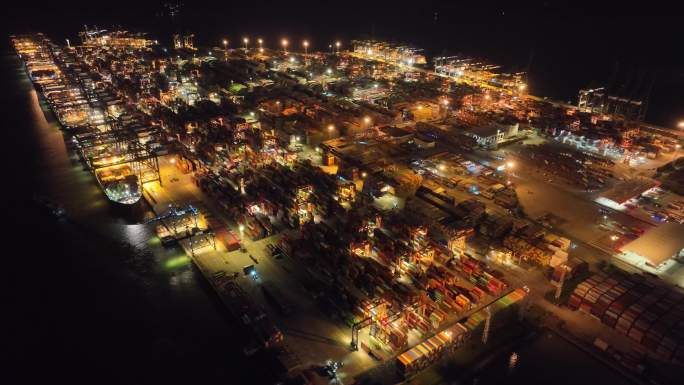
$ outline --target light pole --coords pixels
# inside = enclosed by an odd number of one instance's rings
[[[263,47],[263,39],[259,38],[258,38],[257,42],[258,42],[260,50],[260,52],[264,52],[262,51]]]
[[[223,39],[222,44],[223,42],[224,52],[224,57],[227,62],[227,49],[228,41],[227,39]]]
[[[337,50],[337,54],[339,54],[339,48],[340,50],[341,43],[340,41],[336,41],[335,45]]]
[[[518,90],[521,95],[523,94],[526,89],[526,84],[521,84],[518,86]]]
[[[248,47],[249,39],[246,37],[244,37],[243,40],[243,42],[245,46],[245,51],[249,50],[248,49]]]
[[[507,176],[507,181],[510,181],[511,176],[513,175],[512,172],[515,167],[515,163],[514,162],[509,160],[509,161],[506,162],[505,166],[505,172]]]
[[[287,53],[288,40],[286,39],[282,39],[281,44],[283,48],[283,51],[286,55]]]
[[[329,124],[327,127],[328,132],[330,137],[332,137],[333,131],[335,130],[335,126],[333,124]]]
[[[672,158],[673,160],[677,157],[676,156],[681,148],[681,145],[680,144],[676,144],[675,147],[675,151],[673,153]]]
[[[305,40],[303,41],[303,45],[305,52],[305,57],[308,53],[308,48],[309,44],[307,40]]]
[[[243,224],[239,224],[239,229],[240,241],[241,251],[243,251],[243,253],[246,249],[244,245],[244,233],[245,227]]]

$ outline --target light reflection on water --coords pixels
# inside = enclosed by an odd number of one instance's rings
[[[144,249],[147,247],[149,239],[154,237],[154,234],[151,234],[148,228],[148,226],[140,224],[135,224],[131,225],[123,225],[124,232],[127,240],[129,244],[133,246],[137,249]]]

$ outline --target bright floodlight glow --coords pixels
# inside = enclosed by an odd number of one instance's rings
[[[338,40],[335,44],[337,48],[339,48],[341,44]]]
[[[281,44],[285,47],[287,47],[288,43],[288,40],[286,39],[282,39]]]
[[[263,41],[260,37],[258,40],[259,45],[260,44],[264,43],[263,42]]]
[[[684,128],[684,121],[680,121],[678,124],[679,129],[680,128]]]
[[[243,37],[243,41],[246,45],[249,41],[249,40],[246,36],[244,39]]]
[[[365,118],[364,116],[364,122],[368,124],[368,122],[369,124],[371,120],[370,117],[366,116]]]
[[[239,227],[239,231],[242,231],[240,232],[244,231],[245,228],[243,224],[240,224]]]
[[[308,47],[309,44],[307,40],[304,40],[303,43],[304,47]]]
[[[330,124],[330,126],[329,124],[327,128],[329,131],[333,131],[335,129],[334,125]]]
[[[326,70],[327,74],[331,74],[332,73],[332,69],[330,68],[329,68]]]
[[[514,167],[515,165],[515,163],[511,161],[508,161],[506,164],[507,168],[509,168],[509,169]]]
[[[228,41],[225,39],[223,39],[223,44],[224,46],[228,44]]]
[[[522,84],[518,86],[518,89],[521,91],[525,89],[526,87],[526,85],[524,84]]]

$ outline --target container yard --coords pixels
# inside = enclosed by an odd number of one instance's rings
[[[645,237],[656,235],[675,245],[680,226],[645,220],[633,212],[593,204],[599,194],[621,202],[642,199],[644,208],[666,210],[671,223],[684,208],[675,192],[651,197],[658,181],[624,177],[649,172],[639,158],[655,144],[676,145],[655,135],[647,140],[632,122],[531,96],[523,72],[505,73],[497,65],[463,56],[428,59],[419,47],[373,40],[355,40],[347,51],[332,43],[328,52],[309,51],[309,40],[301,41],[301,50],[284,37],[276,48],[243,37],[244,48],[230,46],[227,39],[210,46],[196,45],[192,34],[174,34],[171,48],[138,33],[85,28],[79,44],[57,45],[41,34],[12,37],[13,45],[37,91],[59,123],[70,153],[91,174],[114,207],[139,207],[143,212],[136,224],[151,229],[148,241],[186,254],[167,263],[172,267],[191,260],[248,342],[236,348],[245,358],[270,357],[282,379],[310,376],[312,384],[344,377],[348,381],[386,369],[408,381],[454,353],[494,359],[499,341],[493,330],[519,329],[537,334],[558,324],[576,322],[578,313],[593,318],[665,363],[684,363],[684,297],[679,290],[656,282],[638,266],[629,268],[612,257],[631,238],[632,253],[642,252]],[[563,206],[571,196],[582,215],[563,217],[550,211],[534,215],[522,203],[535,194],[548,206]],[[679,278],[679,250],[659,256],[654,271]],[[604,245],[585,240],[585,233],[604,228]],[[566,303],[576,314],[557,306],[562,293],[576,284]],[[596,331],[581,324],[578,341]],[[182,287],[181,271],[173,281]]]
[[[679,290],[663,286],[640,275],[627,275],[623,273],[607,274],[602,273],[593,275],[578,285],[569,298],[568,306],[587,314],[618,332],[647,348],[649,352],[664,360],[681,364],[684,358],[683,331],[681,326],[684,319],[684,294]]]

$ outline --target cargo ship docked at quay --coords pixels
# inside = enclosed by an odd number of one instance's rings
[[[138,207],[142,196],[143,184],[160,179],[157,155],[161,148],[159,128],[145,123],[145,116],[137,111],[125,106],[108,79],[88,64],[89,57],[113,48],[87,44],[77,47],[55,45],[42,34],[12,36],[14,48],[23,63],[27,74],[41,97],[57,119],[68,140],[86,167],[92,172],[105,195],[114,206],[128,210]]]

